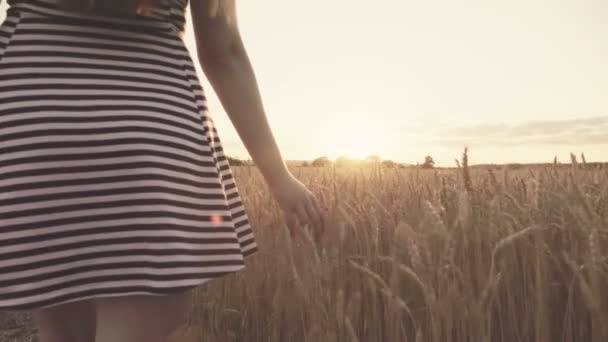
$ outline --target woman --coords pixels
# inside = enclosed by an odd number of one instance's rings
[[[110,6],[78,6],[78,0],[8,0],[10,6],[0,30],[0,310],[31,310],[39,332],[39,342],[110,342],[163,341],[184,320],[190,306],[192,289],[212,279],[244,269],[246,258],[258,251],[256,241],[207,105],[192,59],[182,40],[187,0],[143,1],[113,12]],[[320,207],[312,193],[287,170],[268,125],[254,75],[239,33],[233,0],[191,0],[193,26],[201,66],[271,191],[290,221],[297,219],[316,228],[317,237],[322,224]]]

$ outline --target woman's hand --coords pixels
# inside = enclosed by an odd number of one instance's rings
[[[288,173],[288,176],[277,182],[270,183],[270,190],[274,197],[278,202],[285,215],[287,223],[291,236],[295,237],[296,233],[293,227],[296,219],[302,224],[308,223],[313,230],[313,237],[318,243],[325,228],[324,216],[318,201],[314,195],[305,185],[292,175]]]

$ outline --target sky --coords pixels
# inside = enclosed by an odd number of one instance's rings
[[[421,162],[430,154],[440,166],[454,166],[465,146],[469,147],[469,163],[551,162],[554,156],[567,163],[570,153],[584,153],[588,161],[608,161],[608,19],[608,3],[600,0],[424,0],[318,0],[296,1],[274,0],[237,1],[240,30],[257,77],[268,119],[284,160],[310,160],[322,156],[333,158],[344,155],[359,159],[375,153],[382,158],[407,163]],[[246,159],[250,157],[198,64],[190,12],[185,39],[208,97],[210,109],[227,155]],[[3,5],[0,9],[0,19],[5,18]]]

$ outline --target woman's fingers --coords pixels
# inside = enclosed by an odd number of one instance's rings
[[[312,202],[315,208],[315,209],[319,215],[319,219],[321,220],[321,223],[323,223],[323,215],[324,213],[320,206],[319,201],[316,197],[317,196],[313,196],[313,200]]]
[[[307,210],[309,213],[309,215],[313,217],[313,222],[314,238],[316,242],[319,242],[324,229],[321,217],[321,213],[317,210],[315,206],[314,201],[309,201],[307,204]]]
[[[318,229],[321,223],[321,216],[320,212],[315,206],[315,202],[313,197],[311,197],[306,203],[306,209],[309,216],[312,221],[312,223],[316,226],[315,229]]]
[[[285,214],[286,222],[290,235],[291,239],[295,238],[297,233],[295,228],[296,222],[296,217],[293,213],[287,212]]]
[[[302,225],[308,224],[313,231],[315,240],[319,241],[320,238],[324,231],[325,227],[324,226],[323,213],[315,196],[310,194],[296,202],[297,204],[292,207],[291,211],[286,212],[287,221],[290,231],[292,237],[294,237],[298,234],[295,230],[296,219],[298,224],[304,226]]]
[[[301,224],[306,224],[304,223],[310,222],[310,220],[308,216],[308,214],[305,208],[305,203],[299,203],[296,207],[296,212],[297,214]]]

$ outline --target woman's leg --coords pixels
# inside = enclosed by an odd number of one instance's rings
[[[32,311],[32,317],[38,330],[38,342],[94,342],[96,330],[96,318],[95,305],[92,300],[82,300],[82,301],[67,303],[48,308],[40,309]]]
[[[139,295],[101,298],[97,298],[97,334],[95,342],[166,342],[168,336],[177,328],[185,322],[192,306],[192,296],[191,289],[181,293],[161,296],[149,295]]]

